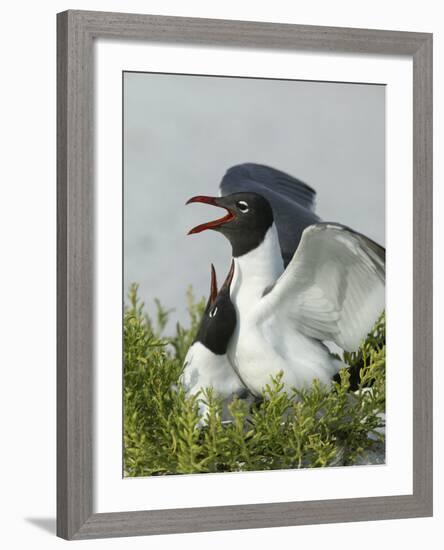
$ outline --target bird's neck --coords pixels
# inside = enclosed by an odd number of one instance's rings
[[[241,304],[246,306],[261,298],[266,288],[274,284],[284,270],[284,268],[278,236],[274,222],[267,232],[263,240],[256,248],[245,254],[235,258],[235,274],[231,289],[231,297],[233,301],[239,308]]]

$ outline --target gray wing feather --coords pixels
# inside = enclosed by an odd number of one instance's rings
[[[340,224],[328,223],[320,223],[312,226],[305,231],[300,245],[290,264],[275,284],[272,290],[263,296],[261,316],[268,324],[276,322],[280,325],[293,323],[297,330],[309,337],[324,341],[332,341],[345,350],[354,351],[358,348],[361,341],[371,329],[385,307],[385,250],[370,239]]]
[[[228,169],[221,183],[221,189],[224,195],[241,191],[250,191],[253,184],[255,187],[268,190],[287,198],[305,208],[313,211],[315,207],[316,194],[315,190],[300,180],[286,173],[269,166],[252,163],[239,164]]]

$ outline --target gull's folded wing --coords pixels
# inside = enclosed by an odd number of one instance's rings
[[[356,350],[364,337],[369,333],[385,306],[385,250],[374,242],[364,236],[338,224],[328,223],[320,223],[307,228],[304,232],[298,249],[285,271],[262,301],[259,322],[274,323],[293,326],[300,332],[307,336],[321,340],[334,342],[343,349],[351,351]]]
[[[292,201],[309,210],[314,210],[315,204],[316,193],[313,189],[303,182],[292,176],[269,166],[252,163],[245,163],[243,164],[234,166],[228,169],[220,185],[223,196],[224,195],[242,191],[253,191],[253,188],[260,189],[275,193]]]
[[[273,210],[275,222],[278,232],[281,250],[285,265],[289,263],[299,243],[303,231],[306,227],[320,221],[314,212],[316,193],[311,187],[299,180],[285,173],[268,166],[251,163],[246,163],[229,168],[220,185],[221,195],[226,195],[239,192],[253,192],[263,195],[270,203]]]

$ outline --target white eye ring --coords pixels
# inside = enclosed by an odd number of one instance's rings
[[[216,305],[209,313],[209,317],[212,318],[216,315],[218,310],[218,309]]]
[[[237,205],[241,212],[245,213],[249,211],[249,207],[247,202],[243,201],[238,201]]]

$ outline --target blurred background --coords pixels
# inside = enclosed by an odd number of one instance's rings
[[[215,264],[220,281],[225,277],[231,256],[228,241],[220,234],[210,231],[187,237],[186,232],[195,225],[218,217],[221,211],[205,205],[185,205],[186,200],[196,194],[218,195],[218,185],[227,168],[245,161],[271,165],[304,181],[317,191],[317,213],[323,220],[341,222],[385,245],[385,86],[379,85],[254,79],[125,72],[124,77],[124,285],[125,299],[129,283],[139,283],[139,294],[150,312],[155,311],[153,298],[158,298],[164,307],[173,310],[166,332],[172,330],[176,321],[187,322],[185,291],[190,284],[198,298],[208,293],[211,261]]]

